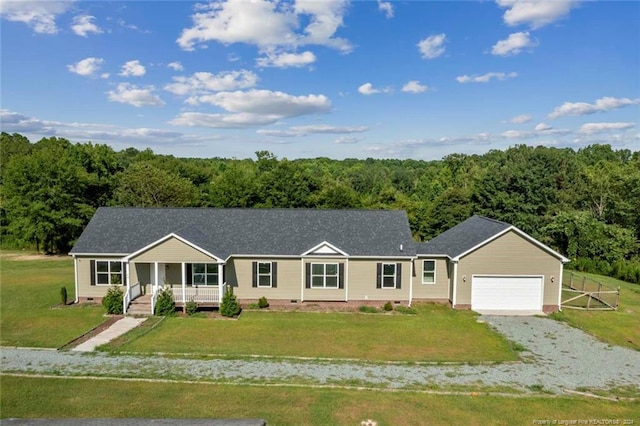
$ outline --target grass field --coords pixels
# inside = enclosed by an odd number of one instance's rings
[[[640,285],[632,284],[612,278],[604,276],[579,272],[577,274],[586,276],[592,280],[599,281],[610,287],[620,287],[620,304],[617,311],[588,311],[565,309],[560,313],[553,314],[556,319],[562,320],[595,336],[602,341],[612,344],[640,350]],[[565,271],[565,281],[566,275],[570,272]]]
[[[146,334],[129,341],[128,336],[124,336],[122,347],[117,341],[109,348],[123,351],[207,354],[234,356],[256,355],[359,359],[373,361],[450,361],[463,362],[506,361],[518,359],[507,340],[494,332],[485,324],[477,323],[475,314],[469,311],[455,311],[444,305],[425,304],[417,306],[418,315],[390,315],[376,314],[244,311],[239,320],[215,320],[204,318],[174,317],[168,318]]]
[[[55,307],[60,304],[60,287],[66,286],[70,302],[74,300],[74,272],[73,263],[70,258],[47,258],[20,260],[20,256],[10,256],[10,253],[3,252],[0,265],[1,276],[0,287],[0,346],[48,347],[59,347],[89,330],[105,320],[102,307],[77,306]]]
[[[616,420],[621,424],[637,424],[640,420],[640,402],[617,402],[569,397],[535,397],[517,398],[474,395],[437,395],[414,392],[383,392],[362,390],[292,387],[239,386],[186,383],[153,383],[136,381],[14,377],[2,375],[0,402],[2,418],[130,417],[149,418],[263,418],[271,425],[360,425],[363,420],[372,419],[379,425],[429,425],[450,424],[479,425],[532,425],[537,420]],[[617,424],[613,423],[581,423],[586,424]]]

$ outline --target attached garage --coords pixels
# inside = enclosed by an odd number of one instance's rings
[[[501,311],[505,313],[531,314],[542,312],[553,312],[560,309],[560,302],[563,266],[569,260],[516,227],[506,223],[479,216],[474,216],[429,241],[418,245],[417,253],[420,260],[438,259],[438,256],[446,256],[448,265],[449,292],[451,305],[457,309],[472,309],[476,311]]]
[[[471,288],[471,308],[476,311],[516,311],[541,312],[543,305],[543,277],[539,276],[473,276]]]

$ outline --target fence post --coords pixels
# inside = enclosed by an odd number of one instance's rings
[[[588,311],[590,308],[590,304],[592,297],[592,293],[589,293],[588,300],[586,308]]]
[[[617,310],[619,305],[620,290],[620,286],[617,287],[616,299],[615,310]]]
[[[570,281],[569,286],[572,290],[574,288],[573,285],[573,276],[574,276],[573,272],[570,272]]]
[[[586,281],[586,276],[583,276],[582,285],[582,290],[584,293],[585,289]]]

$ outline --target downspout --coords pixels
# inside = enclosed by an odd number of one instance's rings
[[[304,302],[304,297],[305,277],[305,270],[304,257],[301,257],[301,300],[300,298],[301,303]]]
[[[456,260],[452,260],[453,266],[453,289],[452,306],[455,310],[456,305],[457,293],[457,271],[458,261]]]
[[[75,255],[72,255],[74,260],[74,271],[75,291],[75,298],[74,303],[78,305],[79,299],[79,295],[78,290],[79,292],[78,277],[78,269],[77,264],[78,260]]]
[[[414,260],[418,258],[411,258],[410,261],[410,279],[409,298],[409,302],[408,306],[411,307],[412,303],[413,291],[413,286],[414,266]]]
[[[345,289],[345,302],[348,302],[348,294],[349,284],[348,286],[349,278],[348,280],[349,274],[349,259],[347,256],[345,263],[345,270],[344,274],[345,276],[343,277]]]
[[[562,297],[562,290],[563,274],[564,262],[560,261],[560,274],[558,278],[558,311],[562,311],[561,299]]]

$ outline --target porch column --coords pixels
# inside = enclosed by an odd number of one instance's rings
[[[127,290],[129,290],[131,285],[130,284],[130,265],[128,260],[125,264],[125,278],[126,282]]]
[[[154,272],[155,280],[154,280],[156,291],[159,289],[159,277],[158,262],[154,262]]]
[[[187,307],[186,306],[186,271],[185,262],[181,262],[181,274],[182,280],[181,278],[182,292],[182,296],[183,306]]]
[[[218,269],[218,303],[222,302],[223,293],[222,295],[223,285],[223,264],[219,262],[218,263],[217,265]]]

